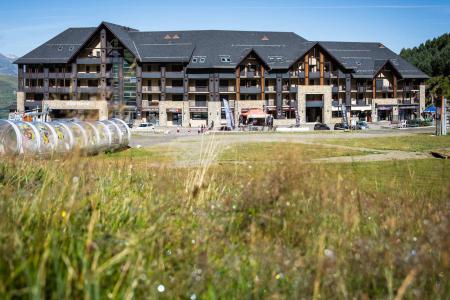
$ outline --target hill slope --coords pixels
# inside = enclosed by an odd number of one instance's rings
[[[409,61],[427,74],[432,77],[427,83],[431,95],[438,97],[442,95],[446,96],[448,99],[450,96],[450,33],[446,33],[446,34],[431,40],[426,41],[417,47],[404,49],[400,53],[401,56]]]

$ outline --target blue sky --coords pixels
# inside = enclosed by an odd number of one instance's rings
[[[68,27],[79,27],[96,26],[103,20],[136,28],[143,31],[160,30],[214,29],[292,31],[310,40],[369,41],[382,42],[397,53],[401,48],[415,46],[426,40],[450,31],[450,0],[430,0],[426,1],[410,0],[338,0],[333,1],[327,0],[260,0],[256,1],[232,0],[212,0],[206,1],[184,0],[163,1],[121,0],[89,0],[64,1],[44,0],[25,0],[2,1],[0,5],[0,53],[22,55],[51,38]]]

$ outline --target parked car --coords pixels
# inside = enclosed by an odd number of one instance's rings
[[[314,130],[330,130],[330,129],[326,124],[320,123],[318,123],[314,125]]]
[[[420,125],[420,120],[418,119],[410,119],[412,120],[407,120],[406,122],[406,126],[409,127],[419,127]]]
[[[147,123],[141,123],[140,125],[131,129],[133,133],[134,132],[151,132],[155,130],[155,128],[153,124]]]
[[[336,123],[334,126],[334,130],[348,130],[349,128],[349,126],[343,123]]]
[[[359,130],[365,130],[369,129],[369,127],[367,123],[368,122],[362,121],[358,121],[356,124],[356,129]]]

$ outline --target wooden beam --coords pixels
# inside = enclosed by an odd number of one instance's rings
[[[260,87],[261,85],[261,100],[265,100],[265,79],[264,74],[265,70],[264,65],[261,64],[261,66],[260,70],[261,74],[260,78],[261,82]]]
[[[396,78],[395,74],[393,74],[393,97],[396,98],[397,96],[397,76]]]
[[[305,77],[305,85],[309,85],[309,53],[307,53],[304,58]]]
[[[376,97],[376,78],[373,79],[372,94],[372,99],[375,99]]]
[[[319,61],[320,63],[320,85],[323,86],[324,84],[324,56],[322,51],[321,50],[319,55],[320,57]]]
[[[236,83],[235,81],[236,87],[236,100],[239,101],[240,99],[240,67],[239,65],[236,69]]]

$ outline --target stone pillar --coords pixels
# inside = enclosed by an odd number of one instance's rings
[[[182,112],[182,127],[189,127],[190,119],[190,108],[189,101],[183,101]]]
[[[324,86],[326,85],[322,86],[323,90],[324,103],[323,108],[323,123],[327,124],[331,123],[332,115],[332,86],[330,85]]]
[[[377,112],[376,103],[375,99],[372,99],[372,111],[371,115],[372,119],[372,122],[377,122],[378,120]]]
[[[298,113],[300,118],[300,122],[302,123],[306,123],[306,99],[305,94],[301,92],[302,87],[298,85],[297,90],[297,99]]]
[[[106,120],[108,120],[108,107],[106,102],[105,100],[105,105],[102,105],[99,109],[99,121]]]
[[[398,105],[393,105],[392,113],[393,111],[392,121],[396,121],[395,122],[399,120],[399,109]]]
[[[219,101],[210,102],[212,101],[208,102],[208,125],[211,126],[212,122],[214,122],[214,126],[215,128],[220,127],[221,117],[221,102]]]
[[[425,109],[426,93],[426,86],[425,84],[421,84],[419,88],[419,116],[421,119],[421,115]]]
[[[162,126],[167,126],[167,114],[166,101],[160,101],[158,105],[159,107],[159,125]]]
[[[23,113],[25,110],[25,92],[21,91],[18,91],[16,94],[17,107],[16,108],[18,112]]]

